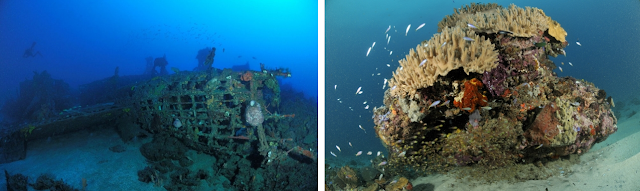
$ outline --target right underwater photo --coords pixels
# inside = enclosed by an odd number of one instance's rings
[[[550,1],[511,1],[477,2],[453,0],[437,1],[375,1],[354,0],[350,1],[326,1],[325,6],[325,161],[324,178],[325,190],[537,190],[640,190],[640,113],[640,68],[637,63],[640,58],[640,0],[626,0],[613,2],[589,0],[577,3]]]

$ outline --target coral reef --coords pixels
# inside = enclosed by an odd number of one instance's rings
[[[522,9],[513,5],[506,9],[494,4],[473,4],[456,10],[454,14],[445,18],[439,25],[442,32],[421,43],[400,62],[400,67],[396,70],[384,97],[384,106],[375,108],[373,117],[376,133],[390,153],[384,173],[392,176],[404,172],[446,172],[458,166],[463,166],[492,169],[558,159],[560,157],[583,153],[589,150],[593,144],[604,140],[611,134],[617,131],[617,120],[612,111],[612,98],[606,96],[606,92],[583,80],[577,80],[571,77],[560,78],[553,71],[557,66],[547,57],[565,53],[566,32],[540,9],[527,7]]]
[[[411,49],[409,54],[404,59],[400,60],[400,67],[395,72],[392,79],[389,80],[390,94],[403,97],[409,94],[412,98],[417,90],[431,86],[435,83],[439,76],[445,76],[451,71],[461,67],[467,75],[471,72],[480,73],[490,70],[495,67],[498,59],[498,53],[491,42],[471,31],[456,26],[456,27],[444,29],[441,33],[435,34],[430,40],[422,42],[415,49]],[[473,39],[471,42],[464,39],[466,37]]]

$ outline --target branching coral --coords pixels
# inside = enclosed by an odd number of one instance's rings
[[[476,109],[476,105],[482,107],[487,105],[488,100],[486,96],[479,92],[479,89],[483,87],[483,83],[475,78],[469,80],[464,83],[464,91],[460,94],[464,94],[461,98],[457,96],[454,100],[454,105],[459,108],[467,111],[470,113]]]

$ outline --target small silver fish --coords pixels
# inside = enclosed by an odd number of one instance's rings
[[[429,108],[433,107],[437,105],[442,101],[439,100],[434,102],[429,106]]]
[[[576,41],[576,44],[580,46],[581,46],[581,43],[578,41]]]
[[[392,53],[392,51],[390,51],[390,56]]]
[[[469,23],[468,24],[467,23],[468,27],[475,29],[477,29],[477,27]]]
[[[503,34],[508,34],[512,35],[513,33],[509,31],[500,31],[497,33],[501,34],[505,35]]]
[[[381,151],[378,151],[377,154],[377,156],[380,156],[381,155]]]
[[[385,78],[384,77],[383,88],[384,90],[386,86],[388,80]]]
[[[337,90],[337,85],[334,85],[334,90]]]
[[[581,104],[578,102],[574,102],[570,104],[574,106],[578,106]]]
[[[397,86],[394,86],[390,89],[392,90],[396,89]]]
[[[541,144],[534,149],[538,149],[542,147],[544,145],[542,144]]]
[[[445,101],[442,105],[443,106],[446,106],[444,105],[448,106],[450,102],[450,100]]]
[[[358,151],[360,152],[357,152],[355,156],[360,156],[362,153],[362,151]]]
[[[371,48],[373,48],[375,46],[376,42],[373,42],[373,44]]]
[[[356,92],[357,95],[360,91],[362,89],[360,88],[362,87],[359,87]]]
[[[365,154],[369,155],[372,155],[372,151],[369,151]]]
[[[573,66],[573,64],[571,62],[567,63],[571,66]]]
[[[401,152],[399,155],[398,153],[398,157],[404,157],[406,153],[406,151]]]
[[[352,148],[352,146],[351,142],[348,142],[349,146],[351,146]]]
[[[423,66],[427,61],[427,59],[425,59],[422,61],[421,62],[419,65],[419,66]]]
[[[390,38],[391,36],[388,37],[387,46],[389,44],[390,40]]]
[[[337,155],[331,151],[330,150],[330,154],[334,156],[335,157],[337,157]]]
[[[365,106],[365,109],[368,109],[369,107],[369,105]]]
[[[444,42],[441,46],[441,48],[445,45],[446,45],[447,42]]]
[[[388,25],[390,26],[386,29],[385,33],[386,33],[391,29],[391,25]]]
[[[493,107],[486,106],[485,107],[481,107],[481,109],[487,110],[491,110],[492,108]]]
[[[362,94],[363,92],[364,91],[359,91],[358,94]]]
[[[462,108],[462,110],[468,111],[472,109],[468,107],[464,107],[466,108]]]
[[[371,47],[369,47],[369,48],[366,55],[368,58],[369,52],[370,54]]]
[[[424,27],[426,23],[423,23],[417,27],[415,31],[416,31]]]
[[[411,24],[409,24],[406,30],[406,33],[405,35],[406,37],[411,26]]]
[[[473,41],[475,40],[469,37],[464,37],[462,38],[466,41]]]
[[[360,124],[359,127],[361,129],[366,133],[366,131]]]
[[[563,72],[563,69],[560,67],[558,67],[561,72]]]
[[[390,68],[390,64],[386,64],[388,68],[389,66]]]
[[[366,104],[367,102],[368,101],[364,101],[363,104]]]
[[[560,49],[563,55],[566,57],[566,53],[564,49]]]
[[[388,164],[386,163],[388,162],[384,161],[380,163],[379,162],[378,166],[382,166]]]

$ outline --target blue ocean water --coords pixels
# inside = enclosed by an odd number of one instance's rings
[[[326,6],[326,130],[326,150],[328,162],[345,162],[344,158],[354,157],[358,151],[373,151],[374,155],[358,159],[367,161],[375,156],[376,151],[386,151],[374,133],[372,118],[372,109],[383,104],[383,78],[390,79],[394,70],[399,66],[398,60],[403,59],[408,52],[422,41],[427,40],[437,32],[437,24],[447,15],[453,14],[453,9],[475,2],[462,0],[424,1],[413,0],[403,1],[373,1],[355,0],[353,1],[327,1]],[[638,79],[640,71],[636,63],[640,57],[637,52],[640,48],[638,30],[640,26],[640,2],[632,0],[620,1],[598,1],[592,0],[576,2],[572,1],[545,1],[492,1],[507,8],[512,3],[520,7],[530,6],[542,9],[546,15],[559,22],[568,33],[567,41],[571,44],[565,49],[568,55],[550,59],[564,70],[553,70],[560,76],[570,76],[592,82],[615,100],[629,100],[635,96],[640,86]],[[387,45],[385,30],[389,27],[390,41]],[[424,28],[414,31],[421,23],[425,23]],[[358,87],[362,87],[363,94],[356,94]],[[410,23],[411,28],[405,37],[405,30]],[[367,57],[368,48],[375,44]],[[335,153],[338,157],[333,157],[329,152]],[[578,39],[582,46],[575,44]],[[342,151],[337,150],[336,145],[340,147]],[[360,124],[367,132],[360,129]],[[569,67],[568,61],[574,65]],[[364,109],[368,104],[370,109]]]
[[[34,71],[48,71],[54,79],[62,79],[73,88],[92,81],[112,76],[116,67],[120,68],[120,75],[132,75],[143,74],[145,67],[145,57],[162,57],[165,53],[169,64],[166,69],[173,67],[183,70],[191,70],[197,66],[196,56],[199,49],[216,46],[217,50],[213,67],[222,69],[249,63],[251,70],[259,70],[262,62],[269,68],[290,68],[293,78],[284,79],[283,83],[290,84],[299,91],[303,91],[309,98],[317,96],[317,2],[295,1],[253,1],[249,2],[227,1],[39,1],[0,1],[0,61],[0,100],[4,100],[7,96],[15,96],[19,82],[32,77]],[[35,57],[22,58],[25,50],[31,47],[33,42],[37,42],[33,48]],[[38,50],[42,55],[35,55]]]
[[[81,190],[303,190],[317,187],[317,178],[318,80],[318,2],[293,0],[273,1],[79,1],[37,1],[0,1],[0,117],[0,166],[15,178],[0,179],[0,191],[20,178],[19,173],[29,178],[29,183],[35,183],[36,177],[49,177]],[[199,117],[223,122],[215,124],[196,121],[196,107],[190,108],[190,120],[177,113],[183,107],[162,105],[144,108],[137,103],[122,104],[123,99],[131,101],[136,92],[143,97],[154,95],[154,102],[167,101],[172,96],[176,102],[206,102],[209,107],[198,106]],[[206,85],[199,83],[197,89],[215,90],[194,97],[171,95],[167,83],[149,85],[151,92],[141,87],[155,82],[178,81],[191,84],[191,91],[196,89],[195,75],[200,79],[207,78]],[[190,74],[200,63],[196,57],[202,51],[207,56],[212,47],[216,48],[212,71]],[[154,66],[152,74],[148,75],[147,57],[157,62],[164,57],[168,63],[165,76]],[[245,109],[255,104],[262,109],[251,114],[253,119],[261,119],[258,125],[250,124]],[[187,141],[209,143],[211,154],[192,146],[185,146]],[[239,79],[238,73],[259,75],[270,80]],[[153,116],[153,122],[134,122],[132,114],[141,118]],[[240,71],[224,73],[228,80],[218,76],[226,68],[239,68]],[[163,114],[141,114],[149,108],[157,109]],[[141,129],[148,126],[161,127],[165,132]],[[178,133],[191,132],[178,141]],[[292,76],[285,78],[278,75],[289,72]],[[81,121],[78,116],[95,118]],[[100,117],[114,120],[97,122]],[[79,104],[87,97],[90,104]],[[211,128],[228,130],[224,134]],[[211,139],[205,140],[204,133],[209,133]],[[214,139],[228,145],[220,146]],[[236,118],[232,122],[221,118]],[[153,156],[173,156],[160,159]],[[153,152],[161,153],[157,155],[144,155]],[[259,100],[269,100],[265,105]],[[15,147],[6,142],[17,143]],[[260,71],[251,73],[244,70]]]

